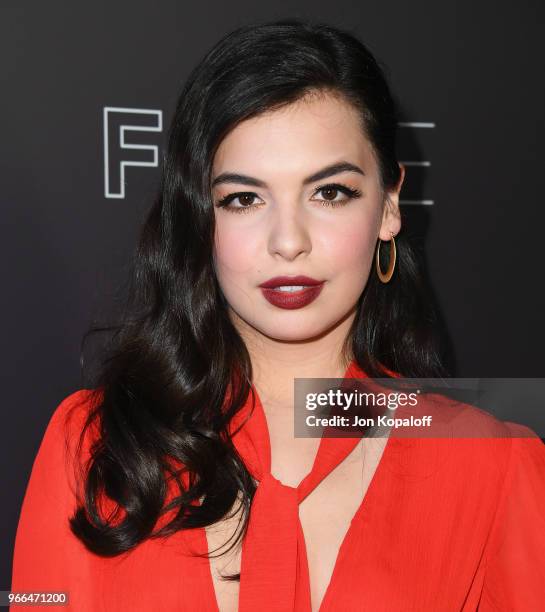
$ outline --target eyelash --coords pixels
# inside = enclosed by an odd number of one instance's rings
[[[343,206],[350,200],[361,196],[362,194],[360,190],[351,188],[346,185],[339,183],[330,183],[319,187],[311,194],[314,196],[322,190],[331,189],[339,191],[348,197],[346,199],[338,202],[327,200],[322,200],[322,205],[333,207]],[[217,203],[217,207],[224,208],[230,212],[239,213],[247,213],[256,208],[256,205],[250,205],[238,207],[230,207],[229,204],[238,197],[243,196],[252,196],[259,197],[253,192],[236,192],[225,196]]]

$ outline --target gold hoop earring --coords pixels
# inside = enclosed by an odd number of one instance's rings
[[[390,253],[388,270],[384,274],[382,271],[380,265],[380,246],[381,242],[380,237],[378,242],[376,254],[376,266],[377,274],[382,283],[388,283],[392,277],[394,272],[396,260],[396,249],[394,237],[394,233],[391,231],[390,248]]]

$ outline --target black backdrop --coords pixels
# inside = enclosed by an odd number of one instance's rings
[[[9,589],[13,540],[20,506],[35,453],[50,415],[61,399],[81,386],[79,363],[80,340],[92,316],[111,309],[114,291],[123,281],[139,226],[159,178],[154,158],[164,145],[165,133],[181,84],[195,62],[223,33],[245,22],[292,16],[310,17],[354,30],[387,67],[393,90],[403,106],[405,127],[400,128],[400,160],[410,162],[402,194],[406,228],[421,245],[453,349],[453,374],[471,377],[544,377],[543,264],[541,241],[545,218],[541,193],[544,92],[543,83],[543,3],[531,0],[484,2],[391,1],[279,2],[221,1],[194,3],[175,1],[2,2],[0,23],[3,127],[1,141],[3,363],[2,526],[0,589]],[[149,147],[141,149],[119,148],[119,138],[123,125],[147,126],[150,131],[126,131],[126,142]],[[126,111],[108,111],[108,164],[105,160],[105,116],[107,107]],[[121,162],[129,162],[121,174]]]

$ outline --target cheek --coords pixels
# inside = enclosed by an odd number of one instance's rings
[[[224,279],[234,278],[240,275],[247,275],[255,269],[256,253],[257,247],[255,237],[255,233],[249,232],[242,232],[240,227],[236,227],[236,225],[217,223],[215,234],[214,257],[217,276],[220,282]]]
[[[330,227],[322,232],[321,249],[330,265],[334,274],[354,281],[358,279],[365,281],[374,252],[377,234],[375,219],[368,217],[364,218],[354,218],[349,222]]]

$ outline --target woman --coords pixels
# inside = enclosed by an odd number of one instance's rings
[[[541,605],[545,559],[545,447],[531,430],[469,410],[465,423],[479,426],[483,439],[396,439],[392,437],[294,437],[294,378],[432,377],[445,375],[435,335],[432,314],[416,261],[403,235],[398,199],[405,172],[395,157],[396,109],[381,69],[366,47],[349,34],[330,27],[291,20],[241,28],[222,39],[194,70],[182,91],[170,130],[159,196],[145,223],[138,249],[127,310],[117,329],[94,390],[79,390],[62,401],[51,419],[33,468],[17,532],[12,590],[67,591],[73,610],[331,611],[336,610],[535,610]]]

